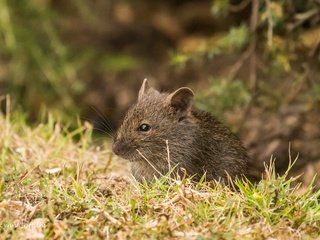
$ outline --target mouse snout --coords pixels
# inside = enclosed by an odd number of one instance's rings
[[[121,141],[115,141],[112,146],[112,150],[116,155],[121,156],[125,155],[125,154],[128,150],[127,144],[125,142]]]

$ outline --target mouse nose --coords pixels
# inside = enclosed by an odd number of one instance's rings
[[[115,154],[119,156],[120,155],[122,154],[125,148],[124,144],[122,142],[116,141],[118,142],[114,142],[112,146],[112,150]]]

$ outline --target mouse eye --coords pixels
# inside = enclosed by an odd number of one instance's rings
[[[138,129],[138,130],[142,132],[146,132],[150,130],[151,126],[150,128],[150,125],[143,123],[145,124],[141,124]]]

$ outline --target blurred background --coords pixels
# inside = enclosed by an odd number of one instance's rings
[[[32,124],[38,120],[40,112],[46,109],[66,122],[76,122],[76,116],[90,121],[102,129],[102,115],[107,119],[112,128],[116,128],[127,108],[134,102],[143,79],[147,77],[159,90],[170,91],[182,86],[189,86],[196,92],[196,107],[213,113],[240,136],[252,156],[251,173],[259,175],[262,170],[264,161],[268,162],[271,155],[275,156],[277,169],[281,172],[287,168],[289,141],[292,155],[300,154],[295,170],[306,173],[303,178],[312,178],[313,174],[320,171],[320,0],[174,0],[151,1],[147,0],[68,0],[0,0],[0,89],[1,109],[5,111],[5,95],[10,95],[13,109],[23,112]]]

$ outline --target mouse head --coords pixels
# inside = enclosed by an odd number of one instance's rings
[[[194,95],[191,89],[183,87],[170,94],[166,93],[161,93],[150,86],[145,78],[139,92],[137,103],[129,109],[118,131],[114,140],[112,149],[115,154],[131,161],[143,160],[141,153],[151,161],[160,161],[167,156],[167,152],[166,139],[173,150],[181,148],[191,141],[192,136],[190,136],[192,130],[191,125],[195,123],[191,113],[192,101]]]

